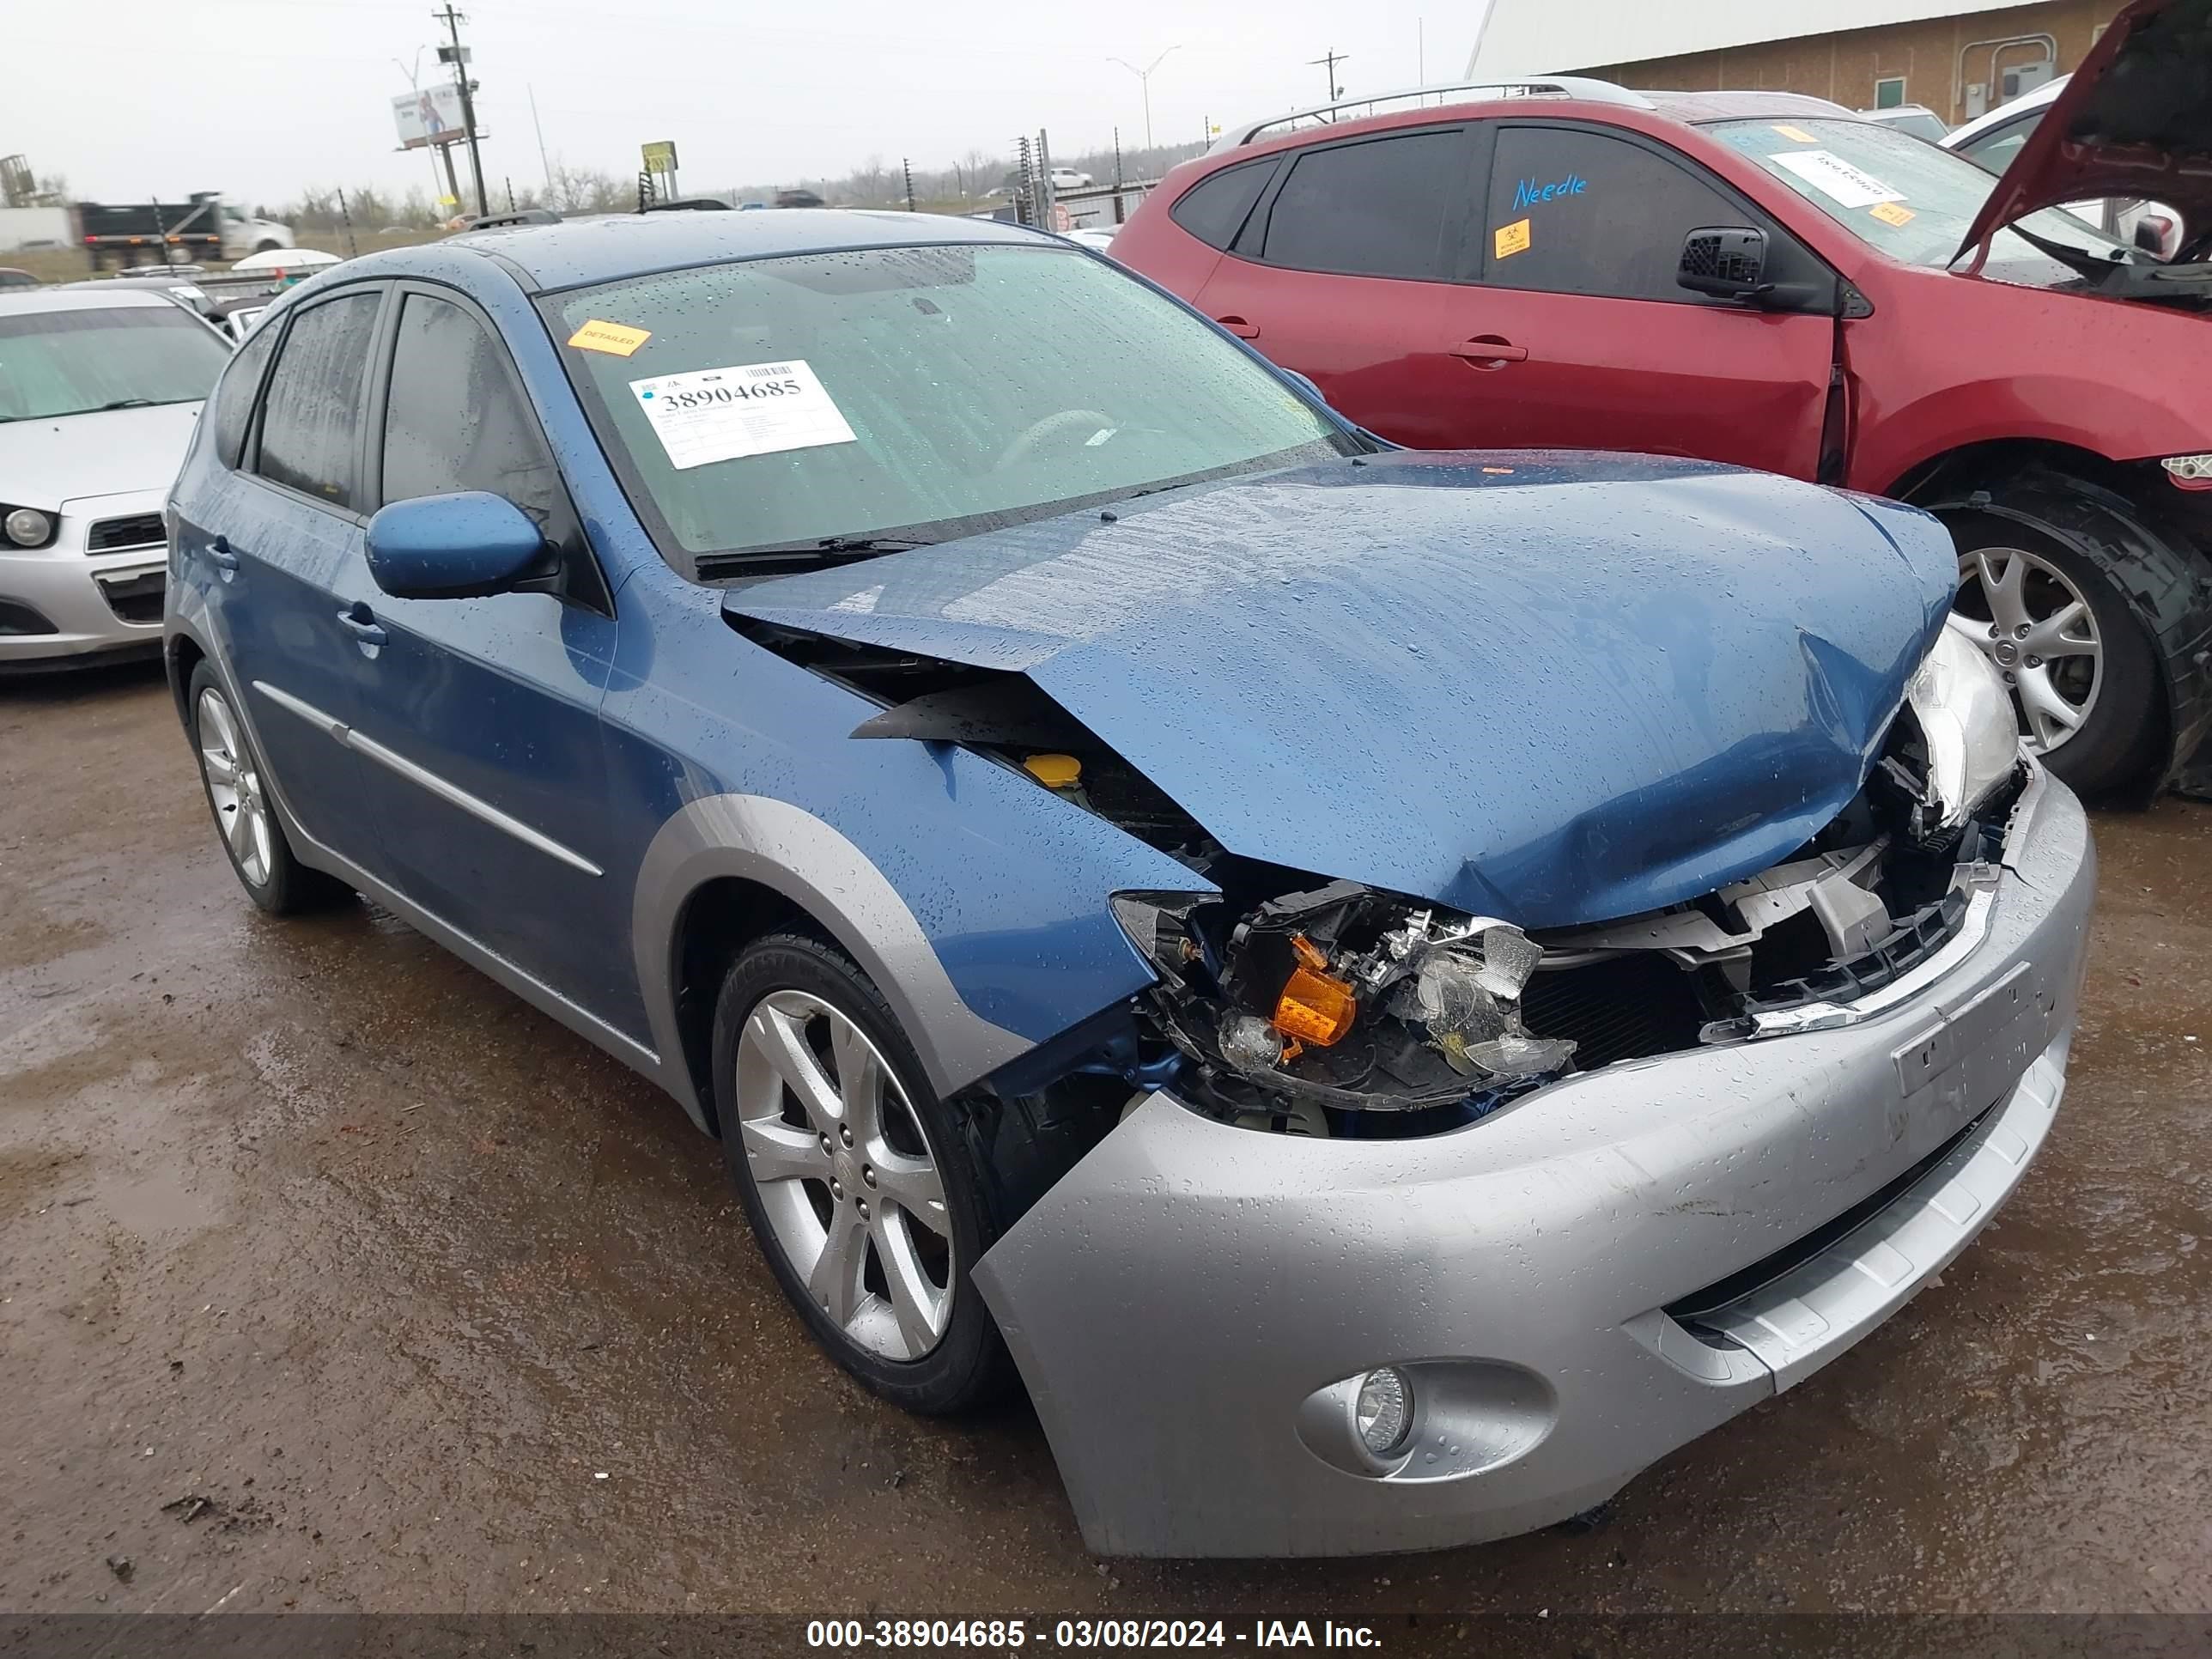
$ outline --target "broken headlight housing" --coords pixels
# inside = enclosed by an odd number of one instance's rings
[[[1203,1103],[1236,1121],[1267,1120],[1291,1133],[1332,1134],[1346,1114],[1442,1115],[1438,1120],[1468,1121],[1569,1070],[1576,1043],[1532,1034],[1522,1019],[1521,998],[1544,952],[1516,926],[1493,919],[1455,915],[1342,880],[1252,902],[1245,895],[1126,893],[1112,901],[1124,928],[1161,975],[1151,1000],[1161,1030],[1184,1058],[1182,1085]]]
[[[1924,742],[1927,764],[1926,787],[1940,820],[1929,828],[1948,831],[1964,824],[1978,806],[2013,775],[2019,763],[2019,729],[2011,695],[1996,667],[1974,642],[1948,623],[1928,655],[1908,683],[1906,702]]]

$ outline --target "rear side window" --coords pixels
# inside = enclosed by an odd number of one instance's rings
[[[265,399],[258,466],[260,474],[328,505],[353,511],[361,507],[355,464],[363,385],[380,302],[378,294],[361,291],[327,301],[295,314],[276,359]]]
[[[1745,223],[1746,211],[1687,168],[1637,144],[1599,133],[1561,128],[1506,127],[1498,131],[1481,245],[1489,285],[1595,296],[1697,303],[1675,281],[1683,241],[1693,228]]]
[[[1176,201],[1170,216],[1186,231],[1212,247],[1225,250],[1231,246],[1276,168],[1272,160],[1226,168],[1200,181]]]
[[[1466,191],[1462,133],[1445,131],[1419,132],[1308,151],[1297,157],[1270,211],[1263,257],[1267,262],[1302,269],[1376,276],[1437,280],[1450,276],[1451,254],[1446,245],[1453,200]]]
[[[533,416],[512,386],[501,350],[472,317],[452,303],[410,292],[400,313],[383,432],[382,500],[389,501],[469,490],[486,491],[509,500],[556,538],[562,531],[559,477]]]
[[[235,469],[240,462],[254,402],[278,330],[266,329],[254,331],[236,353],[218,388],[214,411],[214,436],[218,455],[223,465]]]

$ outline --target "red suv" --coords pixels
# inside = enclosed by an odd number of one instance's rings
[[[1901,497],[1944,518],[1961,551],[1957,623],[1995,659],[2015,690],[2024,737],[2080,788],[2152,786],[2172,776],[2212,726],[2212,124],[2202,96],[2212,0],[2146,0],[2123,14],[2002,180],[1946,151],[1814,99],[1773,93],[1649,94],[1572,79],[1424,93],[1253,125],[1171,173],[1115,240],[1114,258],[1188,299],[1385,439],[1429,447],[1570,447],[1698,456]],[[2106,192],[2119,177],[2190,215],[2189,246],[2171,265],[2121,245],[2051,204]]]

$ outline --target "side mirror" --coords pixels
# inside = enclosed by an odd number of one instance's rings
[[[492,493],[471,491],[398,501],[384,507],[371,519],[366,531],[366,556],[371,575],[381,591],[398,598],[471,598],[501,592],[533,572],[547,544],[538,525],[513,503]]]
[[[1278,374],[1295,385],[1316,404],[1328,408],[1328,400],[1316,384],[1310,377],[1300,372],[1276,366]]]
[[[1769,242],[1764,230],[1746,227],[1706,227],[1691,230],[1686,236],[1678,265],[1677,285],[1691,291],[1718,298],[1743,301],[1757,300],[1768,290],[1765,274]]]

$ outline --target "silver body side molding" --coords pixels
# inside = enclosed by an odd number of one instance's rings
[[[266,682],[256,680],[252,688],[265,698],[321,730],[339,744],[365,757],[533,849],[596,878],[604,876],[604,870],[583,856],[415,762],[371,738],[295,696]]]

